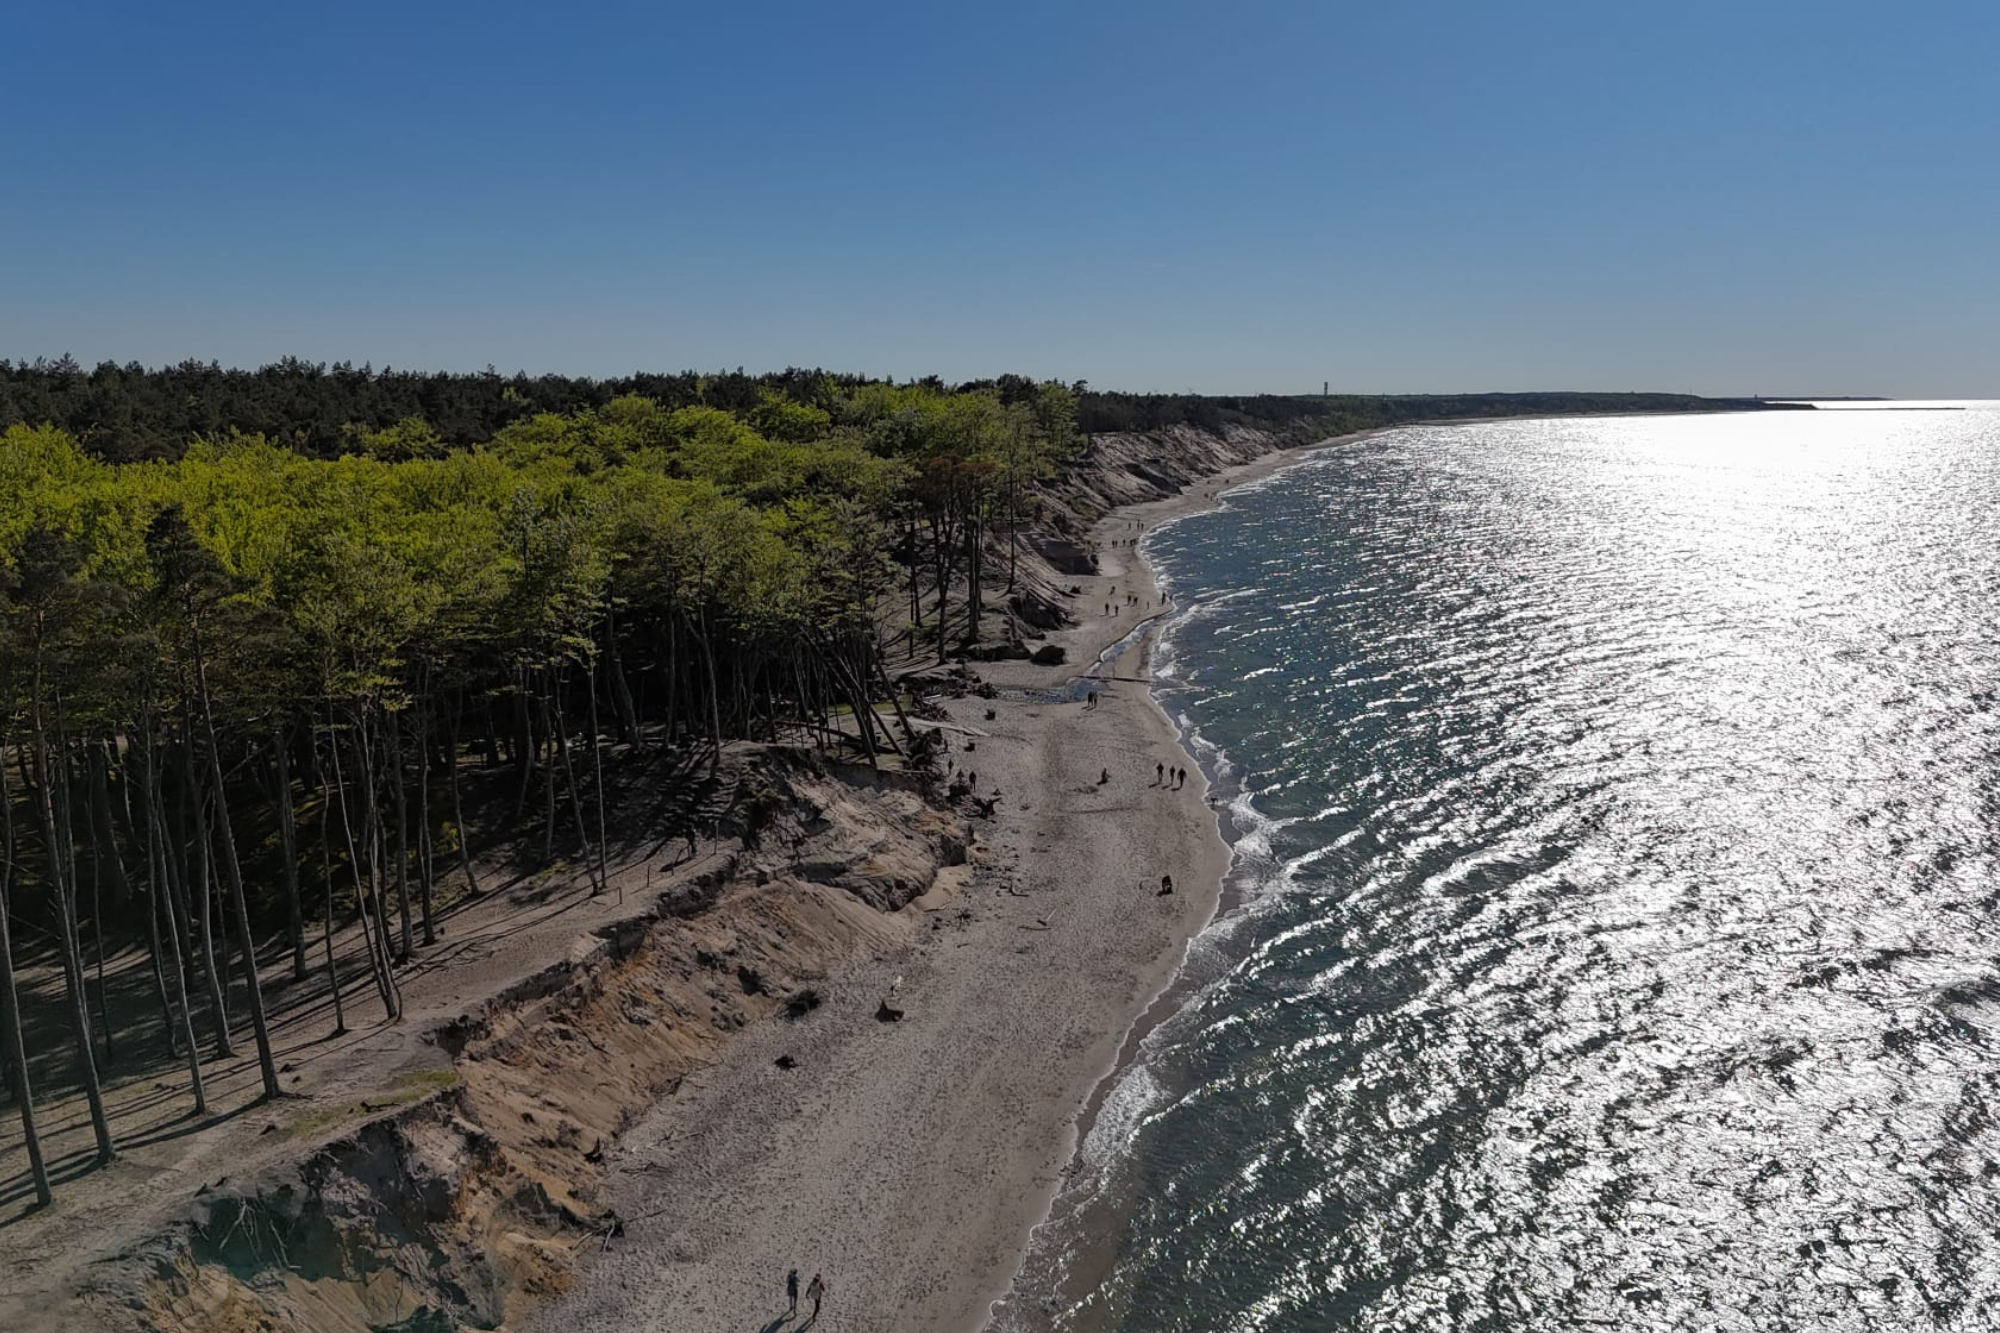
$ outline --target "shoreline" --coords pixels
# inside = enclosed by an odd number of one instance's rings
[[[1176,605],[1148,617],[1148,631],[1141,642],[1147,675],[1146,696],[1151,710],[1200,780],[1204,805],[1213,819],[1209,833],[1222,857],[1218,872],[1201,886],[1207,906],[1200,920],[1177,940],[1159,986],[1129,1018],[1120,1035],[1115,1056],[1101,1072],[1066,1137],[1063,1174],[1066,1180],[1083,1142],[1094,1131],[1113,1090],[1138,1061],[1145,1039],[1178,1011],[1189,995],[1184,986],[1190,949],[1240,897],[1240,890],[1232,882],[1237,865],[1235,848],[1244,833],[1228,820],[1228,801],[1209,803],[1216,780],[1161,697],[1151,667],[1152,654],[1168,620],[1187,608]],[[1144,557],[1144,540],[1168,524],[1218,508],[1225,493],[1263,480],[1305,462],[1325,450],[1361,441],[1400,427],[1382,427],[1329,438],[1311,444],[1276,450],[1206,477],[1189,492],[1115,509],[1093,526],[1093,533],[1115,532],[1133,542],[1121,568],[1141,581],[1159,599],[1158,570]],[[1035,1234],[1052,1220],[1060,1188],[1051,1191],[1040,1217],[1022,1240],[1020,1251],[998,1297],[979,1321],[958,1327],[952,1333],[989,1333],[1002,1306],[1017,1295],[1015,1288],[1032,1257]],[[1012,1313],[1040,1328],[1049,1326],[1037,1313],[1024,1309]],[[1074,1255],[1062,1277],[1072,1277],[1087,1261]],[[1092,1206],[1105,1207],[1108,1201],[1094,1200]]]
[[[1130,1043],[1179,976],[1192,940],[1214,920],[1232,858],[1205,773],[1145,677],[1167,614],[1137,543],[1158,524],[1214,506],[1219,495],[1358,436],[1275,451],[1201,479],[1179,494],[1112,510],[1093,524],[1100,572],[1062,578],[1080,589],[1076,609],[1139,597],[1118,616],[1090,615],[1048,637],[1070,656],[1060,669],[1013,661],[977,664],[980,678],[998,689],[1046,690],[1110,654],[1098,706],[972,695],[944,702],[954,741],[948,761],[999,809],[995,820],[971,819],[978,853],[969,884],[935,889],[902,910],[916,943],[860,955],[826,979],[823,1006],[808,1019],[768,1021],[737,1034],[728,1054],[629,1126],[608,1161],[607,1200],[630,1222],[623,1238],[590,1260],[571,1293],[548,1302],[515,1327],[572,1333],[646,1326],[796,1331],[781,1293],[786,1269],[825,1274],[829,1295],[818,1329],[980,1333],[1010,1292]],[[1186,787],[1163,791],[1153,781],[1156,764],[1188,767]],[[1172,874],[1176,892],[1160,896],[1160,875]],[[877,1021],[890,996],[900,1018]]]
[[[1113,1060],[1105,1066],[1065,1137],[1064,1176],[1068,1175],[1082,1141],[1093,1131],[1113,1090],[1139,1059],[1145,1037],[1178,1012],[1190,993],[1184,986],[1188,956],[1196,940],[1233,907],[1244,902],[1242,886],[1235,881],[1236,845],[1246,832],[1229,822],[1227,800],[1210,808],[1214,820],[1211,832],[1224,858],[1213,884],[1203,883],[1208,911],[1172,948],[1172,962],[1158,988],[1128,1017]],[[1494,419],[1468,416],[1380,426],[1267,453],[1209,475],[1178,495],[1117,507],[1093,525],[1092,534],[1109,533],[1133,540],[1119,571],[1139,578],[1158,596],[1157,572],[1144,557],[1144,539],[1169,523],[1217,508],[1224,494],[1302,464],[1325,451],[1399,430],[1481,424]],[[1051,1190],[1042,1214],[1022,1240],[1019,1254],[998,1297],[980,1321],[955,1327],[951,1333],[992,1333],[994,1316],[1016,1295],[1045,1295],[1049,1293],[1016,1293],[1015,1287],[1033,1256],[1034,1233],[1051,1221],[1060,1190]],[[1215,780],[1164,705],[1148,668],[1147,698],[1153,712],[1200,778],[1205,803]],[[1072,1252],[1057,1279],[1065,1284],[1080,1277],[1079,1287],[1087,1290],[1106,1265],[1109,1237],[1094,1236],[1082,1254]],[[1597,412],[1507,419],[1523,421],[1698,415],[1711,413]],[[1186,609],[1177,605],[1149,617],[1149,631],[1139,643],[1148,662],[1167,618]],[[1038,1332],[1051,1326],[1038,1312],[1022,1308],[1008,1313]],[[1114,1199],[1084,1199],[1087,1209],[1117,1211]]]

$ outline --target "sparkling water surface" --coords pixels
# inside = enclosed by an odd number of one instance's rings
[[[1161,651],[1162,695],[1233,798],[1238,859],[1223,917],[1196,943],[1180,993],[1115,1086],[998,1325],[1007,1329],[1109,1330],[1976,1329],[2000,1327],[2000,872],[2000,410],[1960,410],[1569,420],[1410,429],[1332,449],[1148,540],[1182,607]]]

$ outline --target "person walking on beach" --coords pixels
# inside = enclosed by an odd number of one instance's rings
[[[799,1275],[796,1268],[790,1268],[786,1276],[786,1290],[789,1304],[787,1314],[788,1318],[797,1315],[799,1292]]]
[[[1170,874],[1162,875],[1161,886],[1158,896],[1169,896],[1174,892],[1172,878]]]
[[[813,1308],[808,1324],[815,1322],[819,1316],[821,1303],[826,1290],[826,1285],[820,1275],[816,1273],[811,1280],[806,1290],[807,1297],[812,1301]]]
[[[1165,768],[1164,764],[1160,762],[1156,762],[1156,779],[1153,785],[1158,786],[1165,786]]]

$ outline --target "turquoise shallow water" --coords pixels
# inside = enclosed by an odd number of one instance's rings
[[[1227,818],[1240,837],[1230,903],[1193,950],[1181,994],[1114,1088],[999,1325],[1070,1330],[1880,1329],[2000,1327],[2000,706],[2000,410],[1972,410],[1524,422],[1407,430],[1333,449],[1152,536],[1147,547],[1182,608],[1161,651],[1162,697],[1235,800]]]

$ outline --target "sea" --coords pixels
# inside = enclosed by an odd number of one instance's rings
[[[1223,904],[1111,1083],[996,1326],[1011,1333],[1215,1333],[1226,1331],[2000,1329],[2000,402],[1823,405],[1811,412],[1515,421],[1402,429],[1335,446],[1151,534],[1144,547],[1178,606],[1156,655],[1157,695],[1212,778],[1234,861]]]

